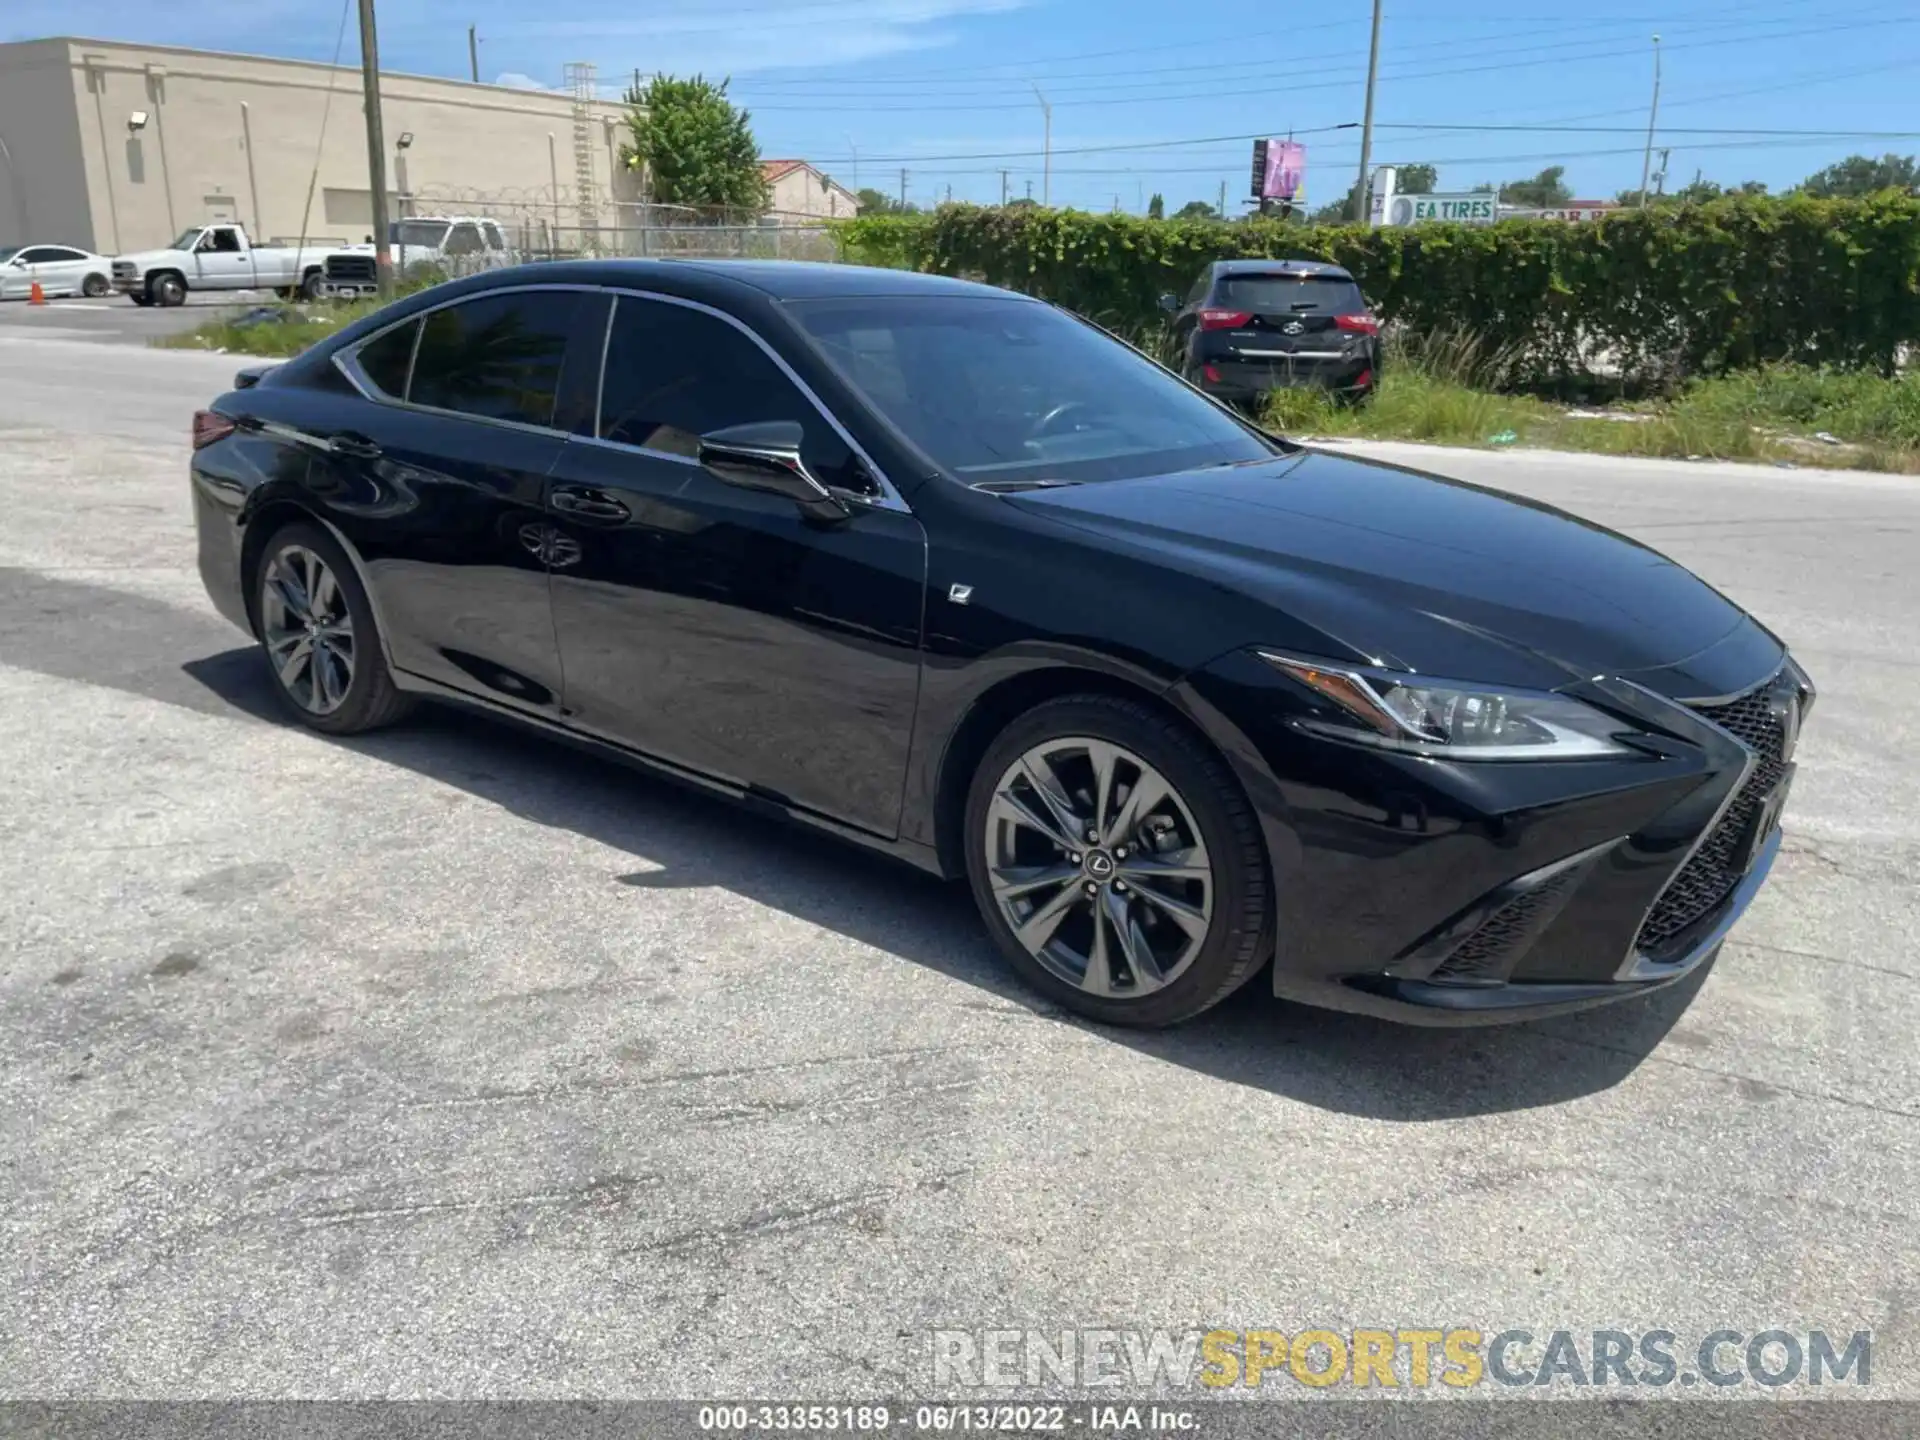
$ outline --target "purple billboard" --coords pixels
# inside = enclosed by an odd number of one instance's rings
[[[1290,140],[1259,140],[1254,143],[1252,175],[1254,199],[1263,200],[1294,200],[1303,184],[1305,165],[1305,150],[1303,144]]]

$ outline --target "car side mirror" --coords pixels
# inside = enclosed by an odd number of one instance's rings
[[[1160,295],[1158,305],[1161,310],[1169,315],[1177,313],[1180,308],[1179,298],[1170,293]]]
[[[794,421],[769,421],[737,425],[716,430],[699,437],[698,462],[720,481],[743,488],[786,496],[814,518],[841,519],[850,514],[849,508],[809,471],[801,455],[803,429]]]

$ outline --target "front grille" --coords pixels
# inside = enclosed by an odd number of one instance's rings
[[[1741,842],[1768,794],[1786,773],[1783,730],[1771,704],[1775,685],[1771,682],[1729,703],[1693,706],[1698,714],[1727,730],[1755,753],[1755,763],[1742,787],[1717,824],[1664,891],[1642,925],[1637,942],[1639,950],[1658,959],[1674,939],[1726,902],[1743,877],[1736,861]]]
[[[1431,976],[1433,980],[1502,979],[1558,912],[1587,871],[1587,866],[1576,866],[1506,903],[1461,942]]]
[[[113,261],[112,269],[114,276],[131,278],[137,275],[137,267],[133,262]]]
[[[336,283],[373,284],[377,277],[377,258],[371,255],[330,255],[325,264],[325,274],[327,279]]]

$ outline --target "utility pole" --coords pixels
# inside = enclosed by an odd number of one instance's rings
[[[384,142],[379,81],[379,69],[374,0],[359,0],[359,21],[362,57],[365,121],[369,168],[371,211],[379,290],[383,299],[392,297],[393,277],[389,244]]]
[[[1646,206],[1648,198],[1647,192],[1651,170],[1651,159],[1657,115],[1661,78],[1660,51],[1660,35],[1653,35],[1654,73],[1653,88],[1639,202],[1641,209]]]
[[[470,72],[471,80],[475,83],[479,83],[479,75],[477,53],[477,31],[475,26],[470,25],[468,29]]]
[[[1043,205],[1050,206],[1051,142],[1051,106],[1037,85],[1033,84],[1033,89],[1043,111]]]
[[[905,211],[908,179],[909,173],[906,167],[901,167],[899,174],[899,203],[901,210]]]
[[[952,188],[949,182],[945,188],[945,203],[952,204]]]
[[[1227,182],[1223,180],[1220,185],[1219,194],[1218,214],[1221,219],[1226,218],[1227,189]]]
[[[852,169],[853,183],[852,187],[857,194],[859,190],[859,163],[857,146],[849,132],[843,132],[848,144],[852,159]]]
[[[1032,181],[1030,178],[1025,181],[1025,197],[1030,203],[1032,199]]]
[[[1354,223],[1365,223],[1368,218],[1369,175],[1382,8],[1381,0],[1373,0],[1369,61],[1365,97],[1358,179],[1354,194]]]
[[[1001,183],[1001,194],[1000,203],[1003,209],[1006,205],[1008,200],[1009,170],[1004,169],[1000,170]]]

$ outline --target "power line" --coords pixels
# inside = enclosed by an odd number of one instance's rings
[[[1689,135],[1869,140],[1920,140],[1920,131],[1863,131],[1731,127],[1666,127],[1661,128],[1662,135]],[[1603,134],[1641,134],[1642,126],[1462,125],[1451,122],[1404,123],[1376,124],[1377,129],[1439,132],[1430,139],[1456,132]],[[1272,129],[1247,134],[1125,143],[1052,149],[1055,156],[1126,152],[1243,142],[1272,137]],[[927,154],[878,157],[890,163],[906,158],[922,165],[930,162],[1040,158],[1044,152],[1036,150]],[[1345,124],[1294,130],[1296,138],[1358,128],[1352,121]]]
[[[792,112],[813,113],[903,113],[974,112],[1025,109],[1024,101],[977,104],[881,105],[857,101],[849,104],[801,105],[754,105],[756,113]],[[1385,75],[1381,79],[1398,82],[1535,68],[1546,64],[1567,65],[1628,56],[1645,56],[1644,44],[1628,48],[1590,52],[1572,59],[1552,58],[1515,61],[1507,58],[1490,64]],[[1920,16],[1909,16],[1730,38],[1694,41],[1665,47],[1669,51],[1767,42],[1881,27],[1920,24]],[[1138,105],[1218,97],[1218,86],[1202,90],[1160,95],[1110,94],[1105,98],[1061,102],[1079,108],[1112,105]],[[1289,96],[1310,91],[1351,88],[1353,81],[1344,79],[1288,85],[1284,93]]]

